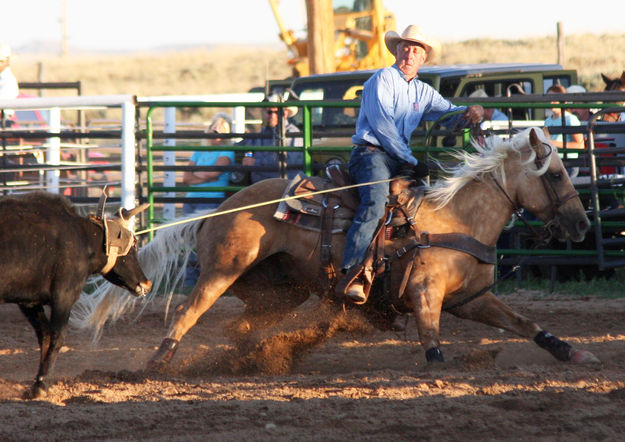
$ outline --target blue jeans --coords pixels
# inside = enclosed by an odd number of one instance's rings
[[[363,262],[379,221],[384,215],[389,192],[389,182],[359,187],[360,204],[357,210],[352,224],[347,233],[342,266],[344,271]],[[353,181],[359,183],[388,179],[398,174],[401,163],[380,149],[367,146],[356,146],[352,151],[349,163],[349,171]]]

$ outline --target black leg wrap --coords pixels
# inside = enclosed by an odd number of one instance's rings
[[[157,352],[152,359],[152,361],[157,362],[157,361],[167,363],[172,359],[175,352],[179,343],[179,341],[169,338],[164,338]]]
[[[557,359],[561,361],[570,361],[570,354],[572,347],[567,343],[559,339],[550,333],[545,331],[541,331],[535,336],[534,341],[542,348],[548,351]]]
[[[442,354],[442,353],[438,347],[434,347],[429,349],[425,352],[427,362],[444,362],[444,358]]]

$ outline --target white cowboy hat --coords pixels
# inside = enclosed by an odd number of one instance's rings
[[[567,92],[570,93],[584,93],[588,91],[581,85],[580,85],[575,84],[568,87],[567,88]]]
[[[432,62],[436,58],[437,54],[440,50],[440,42],[434,39],[429,37],[425,34],[420,26],[410,25],[402,32],[401,36],[394,31],[389,31],[385,34],[384,38],[387,49],[394,55],[396,55],[396,49],[399,42],[403,40],[417,43],[423,46],[426,50],[428,62]]]

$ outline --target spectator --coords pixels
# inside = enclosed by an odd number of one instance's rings
[[[229,183],[230,172],[217,171],[199,171],[192,170],[184,172],[183,179],[183,183],[189,185],[206,188],[227,186]],[[234,152],[230,151],[197,151],[192,154],[189,163],[190,166],[227,166],[234,163]],[[213,119],[207,131],[212,134],[219,133],[229,133],[231,130],[231,121],[230,117],[222,113],[218,113]],[[185,203],[183,206],[183,214],[187,215],[197,211],[214,209],[219,206],[219,202],[207,202],[205,203]],[[202,192],[191,192],[187,193],[187,197],[192,198],[202,198],[221,199],[225,198],[225,193],[221,191],[206,191]],[[224,144],[224,140],[217,138],[213,138],[209,140],[211,145],[216,146]]]
[[[562,109],[558,107],[555,107],[551,109],[552,115],[545,120],[545,131],[550,137],[554,146],[558,148],[563,148],[564,144],[562,134],[549,134],[549,127],[562,127]],[[583,136],[580,132],[573,134],[568,134],[566,139],[567,149],[584,149],[585,145]],[[577,116],[574,115],[568,111],[565,111],[565,126],[580,126],[581,124]],[[560,93],[567,93],[567,91],[562,85],[553,85],[547,89],[547,94]]]
[[[564,143],[562,134],[550,134],[549,127],[562,127],[562,109],[558,107],[551,108],[552,115],[545,120],[544,129],[545,133],[551,138],[551,142],[556,148],[560,149],[564,147]],[[582,133],[566,134],[566,149],[583,150],[585,147],[584,137]],[[576,126],[580,126],[581,124],[577,116],[565,110],[565,127]],[[547,89],[547,94],[561,93],[567,93],[567,90],[562,85],[556,84]],[[579,173],[579,167],[571,167],[567,169],[570,177],[576,177]],[[578,152],[567,152],[567,159],[575,159],[579,158]]]
[[[4,43],[0,43],[0,99],[14,99],[18,97],[19,92],[18,83],[10,68],[11,50],[10,46]],[[14,114],[14,110],[5,109],[4,112],[5,117],[10,117]]]
[[[251,184],[265,179],[278,177],[293,178],[303,167],[304,156],[303,152],[266,152],[258,151],[246,155],[241,162],[245,166],[275,167],[277,171],[260,171],[251,173]],[[277,146],[281,137],[279,123],[278,107],[265,108],[265,123],[261,131],[261,137],[243,140],[239,145],[252,146]],[[299,132],[299,128],[287,120],[292,117],[298,112],[298,107],[283,107],[283,120],[287,134]],[[303,146],[303,138],[287,137],[284,146],[299,147]],[[273,102],[280,102],[280,97],[273,93],[266,101]],[[290,169],[295,166],[299,169]]]
[[[588,121],[593,114],[590,109],[586,108],[581,108],[579,109],[569,109],[569,113],[570,112],[576,116],[577,116],[580,121]],[[570,85],[566,90],[567,93],[586,93],[587,91],[583,86],[579,85]]]
[[[508,121],[508,117],[502,112],[496,108],[492,108],[484,107],[484,119],[481,124],[481,128],[484,129],[488,128],[492,126],[492,121]],[[488,96],[486,92],[482,89],[477,89],[468,96],[471,98],[487,98]]]

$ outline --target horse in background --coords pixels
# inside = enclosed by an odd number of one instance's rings
[[[403,309],[414,314],[422,347],[429,362],[444,361],[440,346],[439,322],[442,311],[506,330],[535,342],[559,360],[578,363],[598,361],[590,352],[574,348],[507,306],[493,294],[495,243],[512,214],[525,207],[545,222],[553,236],[561,240],[581,241],[591,225],[560,158],[541,130],[527,129],[507,141],[495,136],[489,137],[484,147],[476,145],[477,154],[461,153],[458,167],[447,171],[452,175],[428,189],[422,203],[416,204],[418,188],[405,179],[391,183],[391,192],[406,213],[406,236],[386,240],[383,253],[390,258],[389,288]],[[172,325],[148,365],[151,369],[164,370],[185,335],[226,290],[247,302],[244,316],[252,330],[260,327],[256,314],[263,308],[282,318],[306,301],[312,292],[323,293],[320,234],[273,218],[279,204],[257,205],[258,201],[273,201],[283,196],[288,180],[268,179],[243,189],[224,201],[217,211],[242,210],[161,230],[145,248],[150,259],[179,257],[182,243],[188,250],[196,246],[201,269],[199,280],[186,301],[177,308]],[[100,331],[108,319],[130,309],[132,300],[110,286],[102,286],[95,294],[82,296],[75,325]],[[346,235],[339,233],[332,235],[331,251],[335,269],[339,267]],[[168,275],[172,270],[171,263],[142,263],[149,276]],[[331,302],[337,312],[342,311],[341,303]],[[322,298],[320,308],[328,304],[327,298]],[[154,277],[154,294],[159,280]],[[366,307],[375,301],[370,297]]]
[[[604,91],[625,91],[625,69],[620,77],[611,78],[602,73],[601,76],[605,84]],[[614,122],[625,121],[625,111],[620,113],[613,113],[605,114],[602,121],[610,122]],[[623,106],[625,102],[620,102],[616,104]]]

